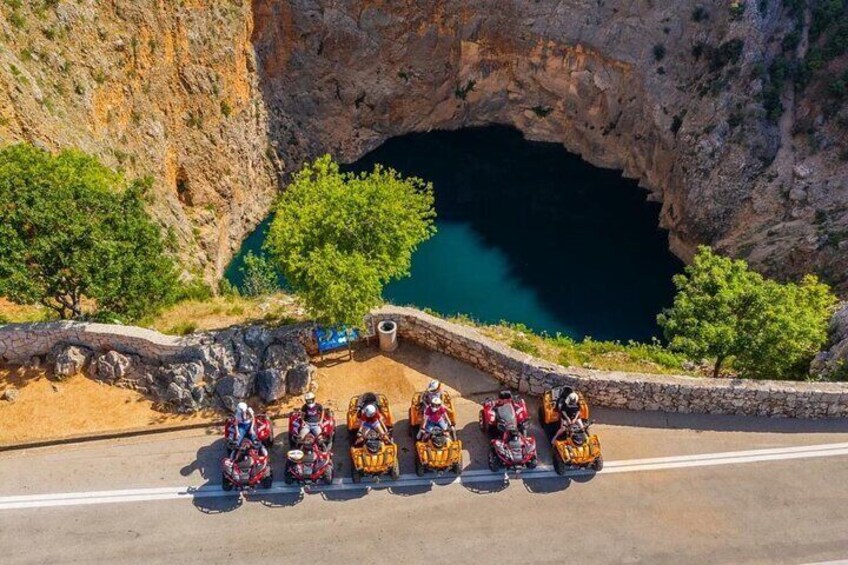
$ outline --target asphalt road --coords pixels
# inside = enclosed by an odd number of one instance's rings
[[[608,465],[603,473],[555,479],[549,471],[504,479],[485,471],[484,441],[474,422],[477,399],[470,395],[458,404],[467,454],[464,481],[438,485],[406,475],[397,485],[388,481],[362,489],[346,482],[325,491],[295,492],[280,485],[268,492],[225,497],[218,487],[221,447],[217,429],[0,454],[0,547],[4,548],[2,563],[224,563],[239,562],[386,563],[578,563],[808,563],[848,558],[848,422],[769,421],[763,419],[650,414],[597,410],[594,415]],[[346,477],[349,470],[344,445],[339,445],[336,459]],[[403,448],[411,445],[401,421],[396,434]],[[412,473],[412,454],[405,453],[403,473]],[[282,463],[283,447],[274,447],[277,464]]]

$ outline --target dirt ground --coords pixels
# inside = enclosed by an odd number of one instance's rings
[[[0,401],[0,445],[146,427],[196,423],[220,423],[225,415],[212,411],[191,415],[181,415],[159,410],[151,400],[136,392],[102,384],[80,374],[60,382],[48,378],[44,371],[0,369],[0,395],[9,385],[18,388],[21,396],[14,402]],[[463,398],[474,399],[474,405],[484,396],[494,393],[498,388],[495,379],[450,358],[404,343],[397,351],[384,356],[376,347],[364,346],[356,349],[351,360],[347,352],[335,353],[313,361],[318,368],[315,391],[319,401],[336,411],[338,421],[343,422],[350,397],[369,391],[385,394],[389,400],[396,420],[404,419],[412,396],[417,391],[423,390],[431,379],[438,378],[458,401]],[[283,418],[302,403],[302,397],[291,397],[263,408],[256,398],[249,402],[260,411],[264,411],[277,420]]]
[[[156,409],[153,402],[137,392],[102,384],[79,374],[60,382],[48,379],[44,371],[31,370],[27,371],[0,369],[0,395],[10,384],[20,391],[19,398],[14,402],[0,400],[0,444],[9,444],[87,434],[134,429],[148,426],[184,424],[220,421],[221,417],[213,412],[190,415],[182,415],[163,412]]]

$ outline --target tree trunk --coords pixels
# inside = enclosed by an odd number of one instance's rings
[[[713,378],[718,378],[720,375],[720,370],[723,362],[725,358],[722,356],[718,357],[717,357],[713,373]]]

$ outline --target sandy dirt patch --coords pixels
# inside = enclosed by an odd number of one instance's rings
[[[160,426],[221,421],[221,416],[212,412],[189,415],[182,415],[158,411],[153,402],[136,392],[99,383],[82,375],[78,375],[59,382],[47,378],[45,371],[0,369],[0,395],[10,385],[20,390],[19,398],[14,402],[0,401],[0,444],[9,444],[79,435],[135,429],[150,426]]]

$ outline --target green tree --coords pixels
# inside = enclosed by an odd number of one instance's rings
[[[244,258],[244,265],[239,269],[243,276],[243,281],[242,289],[244,296],[258,296],[270,294],[279,289],[277,273],[272,264],[265,257],[254,254],[251,250]]]
[[[687,267],[684,274],[675,276],[674,281],[677,291],[672,308],[666,310],[658,318],[671,348],[696,359],[706,358],[715,359],[713,375],[718,376],[726,361],[732,360],[734,367],[746,376],[758,378],[790,378],[802,372],[813,356],[825,342],[829,317],[837,300],[827,287],[812,276],[806,276],[800,284],[782,284],[769,280],[750,270],[744,261],[725,258],[715,254],[707,247],[700,247],[692,264]]]
[[[53,310],[63,319],[81,317],[84,304],[94,306],[101,312],[135,319],[174,296],[178,284],[174,263],[167,254],[160,229],[145,212],[145,195],[151,186],[149,181],[126,182],[121,176],[103,166],[94,158],[72,149],[54,155],[25,144],[6,146],[0,154],[0,294],[19,304],[41,304]]]
[[[409,275],[412,254],[417,246],[435,233],[432,185],[416,178],[403,178],[396,172],[378,165],[368,174],[341,173],[338,166],[328,154],[301,169],[279,200],[266,244],[266,249],[279,266],[294,291],[302,296],[310,313],[322,323],[359,326],[368,310],[382,303],[382,290],[388,281]]]

